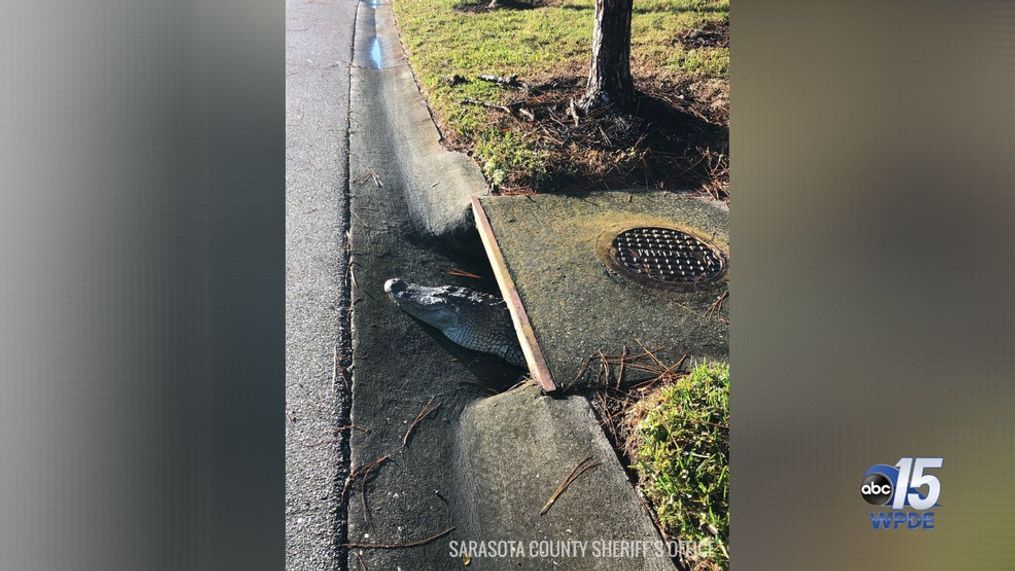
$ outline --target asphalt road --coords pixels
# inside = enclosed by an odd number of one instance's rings
[[[345,233],[347,228],[349,77],[356,8],[355,0],[287,0],[286,30],[286,222],[286,495],[285,518],[287,569],[329,569],[345,567],[345,516],[337,499],[348,470],[348,444],[345,433],[335,436],[334,428],[348,422],[350,399],[341,375],[333,382],[336,349],[341,360],[349,356],[347,257]]]

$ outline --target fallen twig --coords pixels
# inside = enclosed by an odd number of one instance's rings
[[[488,102],[470,98],[461,99],[461,104],[478,106],[490,109],[494,109],[513,115],[513,111],[507,106],[490,103]]]
[[[575,127],[578,127],[579,123],[579,115],[577,105],[573,98],[569,100],[568,109],[569,115],[573,118]]]
[[[500,76],[489,74],[481,74],[476,77],[481,80],[496,84],[502,87],[513,88],[523,87],[525,85],[518,81],[517,75],[506,76]]]
[[[378,188],[382,188],[384,187],[383,183],[378,175],[370,167],[366,167],[369,175]]]
[[[577,464],[571,472],[561,483],[553,494],[548,500],[541,510],[539,515],[543,515],[548,511],[563,492],[582,474],[592,468],[600,464],[600,462],[594,460],[594,457],[589,456]]]
[[[600,362],[601,369],[603,376],[603,383],[608,385],[610,380],[611,372],[610,366],[604,354],[601,349],[598,351]]]
[[[398,544],[370,544],[348,543],[344,546],[350,548],[371,549],[388,549],[411,548],[428,544],[447,535],[456,529],[456,527],[451,527],[439,533],[427,538],[413,542]]]
[[[460,101],[460,104],[478,106],[503,112],[517,118],[519,116],[525,120],[534,122],[536,118],[535,114],[531,110],[524,107],[519,102],[511,103],[504,105],[497,104],[471,98],[465,98]]]
[[[338,348],[336,345],[333,349],[333,373],[331,381],[331,388],[333,392],[336,384],[337,375],[338,371]]]
[[[474,279],[482,279],[482,277],[478,275],[462,270],[455,268],[450,269],[447,272],[449,275]]]
[[[628,351],[628,347],[624,344],[620,360],[619,369],[619,373],[617,379],[617,389],[622,385],[625,367],[625,363]]]
[[[375,464],[369,464],[364,467],[363,473],[361,479],[361,499],[364,513],[368,526],[371,518],[367,499],[367,492],[366,488],[370,473],[374,469],[380,465],[380,463]]]
[[[407,429],[403,438],[403,447],[407,446],[409,440],[412,434],[423,419],[440,407],[440,402],[436,405],[432,405],[432,402],[435,397],[431,397],[430,399]]]
[[[640,340],[636,338],[635,340],[644,351],[643,356],[648,356],[661,368],[665,370],[666,366],[656,357],[654,353],[643,344]]]
[[[344,483],[340,499],[341,504],[347,501],[350,488],[352,483],[358,478],[371,471],[392,458],[388,455],[384,455],[351,471]]]
[[[729,292],[725,291],[719,296],[716,299],[708,308],[704,313],[705,317],[714,316],[725,322],[725,320],[721,315],[721,309],[729,296]]]
[[[574,377],[564,388],[565,391],[570,389],[570,387],[581,379],[583,374],[586,370],[588,366],[590,359],[585,359],[582,363],[581,367],[579,368]]]
[[[351,388],[350,381],[347,375],[345,368],[340,366],[338,356],[338,347],[335,345],[333,355],[333,373],[331,381],[331,385],[332,391],[334,391],[338,374],[341,370],[342,379],[347,390]]]

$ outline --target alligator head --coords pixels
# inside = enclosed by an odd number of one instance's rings
[[[398,278],[392,278],[385,282],[384,289],[399,308],[413,316],[443,331],[456,329],[461,325],[460,314],[462,307],[462,302],[470,303],[467,295],[463,294],[463,289],[451,286],[429,287],[410,283]]]
[[[494,354],[519,367],[525,367],[524,357],[518,344],[509,313],[503,301],[495,296],[461,287],[449,286],[430,287],[409,283],[397,277],[385,281],[384,289],[399,308],[416,318],[438,329],[453,342],[472,350]]]

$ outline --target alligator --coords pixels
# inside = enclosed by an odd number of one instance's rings
[[[468,349],[495,355],[520,368],[526,368],[524,356],[517,340],[509,312],[503,300],[491,295],[462,287],[450,286],[429,287],[406,282],[397,277],[385,281],[384,289],[399,308],[414,317],[438,329],[451,341]]]

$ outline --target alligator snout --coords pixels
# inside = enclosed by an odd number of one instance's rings
[[[384,290],[389,294],[396,294],[404,292],[408,289],[408,284],[403,280],[399,278],[391,278],[384,283]]]

